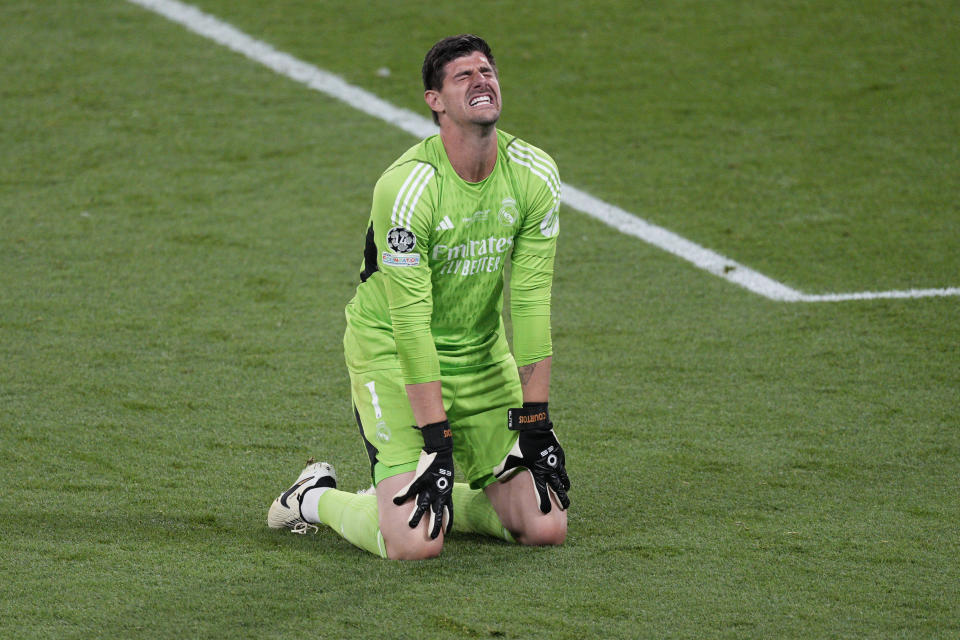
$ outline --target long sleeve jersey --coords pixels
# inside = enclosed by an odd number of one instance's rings
[[[345,339],[347,366],[356,373],[395,366],[398,359],[405,384],[438,381],[442,371],[467,370],[502,361],[509,353],[502,316],[505,265],[510,260],[510,307],[513,330],[513,350],[518,367],[551,356],[550,305],[554,258],[558,233],[561,183],[556,165],[546,152],[498,130],[498,157],[492,173],[480,183],[469,183],[460,178],[451,165],[439,136],[431,136],[408,150],[384,172],[376,184],[366,238],[360,285],[346,309],[348,329]]]

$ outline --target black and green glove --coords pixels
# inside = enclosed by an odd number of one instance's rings
[[[393,496],[394,505],[400,505],[415,497],[415,505],[408,522],[411,528],[417,527],[426,511],[430,510],[430,538],[435,540],[442,528],[447,535],[452,528],[453,518],[452,490],[454,477],[452,432],[448,421],[426,425],[420,429],[424,440],[424,444],[413,480]]]
[[[529,471],[533,479],[540,510],[544,514],[551,512],[551,493],[555,496],[562,510],[568,509],[570,502],[567,492],[570,488],[570,482],[566,473],[564,452],[557,439],[548,412],[547,403],[525,403],[522,408],[508,409],[508,428],[519,432],[518,440],[512,449],[494,469],[495,478],[502,479],[523,468]]]

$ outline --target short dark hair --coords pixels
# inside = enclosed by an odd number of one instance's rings
[[[448,62],[478,51],[485,56],[496,72],[496,63],[490,47],[482,38],[471,34],[462,34],[445,38],[436,43],[425,56],[422,68],[422,77],[425,91],[441,89],[444,81],[444,68]],[[432,112],[434,123],[439,124],[439,119],[436,112]]]

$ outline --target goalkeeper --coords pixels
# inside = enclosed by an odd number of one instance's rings
[[[375,187],[358,290],[346,309],[345,353],[355,414],[370,460],[375,491],[354,494],[336,489],[336,476],[329,463],[310,463],[292,486],[275,500],[268,513],[269,526],[304,532],[324,523],[359,548],[393,559],[420,559],[438,556],[451,527],[529,545],[559,545],[566,539],[569,486],[563,451],[553,430],[547,407],[551,369],[550,303],[561,185],[556,165],[545,152],[495,128],[501,112],[501,95],[494,58],[486,41],[464,34],[439,41],[428,53],[423,64],[424,99],[441,131],[409,149],[383,173]],[[510,260],[510,310],[513,327],[513,353],[507,344],[502,317],[504,268]]]

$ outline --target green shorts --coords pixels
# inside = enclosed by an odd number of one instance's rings
[[[517,436],[507,428],[507,409],[522,406],[522,392],[515,360],[510,357],[500,363],[462,373],[443,373],[441,382],[443,402],[453,433],[456,481],[469,483],[472,489],[482,488],[494,482],[493,469],[513,447]],[[415,422],[399,368],[350,374],[352,398],[358,423],[370,458],[374,484],[399,473],[415,470],[423,444],[422,435],[414,428]]]

